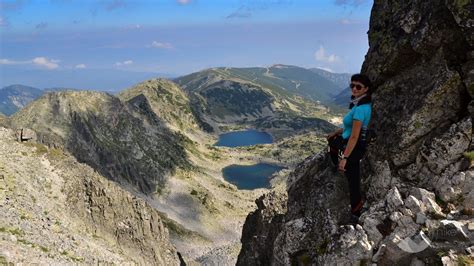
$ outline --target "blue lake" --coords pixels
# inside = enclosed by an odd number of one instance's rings
[[[246,130],[244,131],[238,131],[227,133],[221,134],[219,137],[219,141],[214,145],[217,146],[233,147],[244,146],[249,146],[259,144],[268,144],[274,142],[270,134],[264,132],[260,132],[255,130]]]
[[[249,190],[259,188],[269,188],[269,177],[275,172],[284,168],[276,165],[262,163],[258,163],[260,164],[246,166],[242,165],[231,165],[223,169],[223,175],[226,180],[231,183],[235,185],[240,189],[247,189]]]

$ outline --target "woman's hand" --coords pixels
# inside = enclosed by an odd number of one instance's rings
[[[338,135],[338,133],[336,132],[334,132],[327,135],[327,140],[329,140]]]
[[[333,136],[334,138],[334,133],[330,133],[332,134],[328,134],[326,138],[328,139],[326,140],[330,140]]]
[[[341,159],[339,163],[338,171],[339,170],[341,172],[345,172],[345,168],[347,160],[345,159]]]

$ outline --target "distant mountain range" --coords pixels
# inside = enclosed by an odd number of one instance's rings
[[[21,85],[13,85],[0,89],[0,112],[8,116],[14,113],[25,106],[30,102],[40,97],[43,93],[45,92],[39,89],[27,86]]]
[[[202,128],[210,132],[219,130],[226,127],[230,123],[244,125],[270,132],[277,137],[282,136],[310,128],[315,129],[330,128],[321,121],[329,119],[340,107],[335,107],[331,100],[334,94],[341,92],[342,88],[330,80],[310,70],[294,66],[275,65],[267,68],[214,68],[208,69],[175,79],[176,83],[180,85],[189,95],[192,110]]]
[[[227,111],[233,112],[225,97],[216,98],[216,89],[212,93],[208,90],[210,85],[217,85],[217,81],[233,81],[242,84],[250,84],[263,89],[271,95],[263,94],[259,96],[275,96],[279,99],[285,99],[286,103],[280,102],[279,105],[285,105],[290,104],[294,106],[299,106],[302,112],[301,107],[310,105],[329,106],[336,110],[338,109],[337,105],[345,106],[348,100],[347,93],[343,93],[351,75],[333,73],[320,69],[308,69],[295,66],[281,65],[275,65],[265,68],[258,67],[250,68],[211,68],[174,79],[176,83],[189,93],[196,93],[202,96],[211,96],[209,104],[222,117],[225,113],[218,111],[219,105],[227,104]],[[128,72],[115,70],[111,71],[106,70],[100,72],[100,79],[96,72],[91,70],[83,70],[79,72],[67,71],[57,72],[68,77],[68,84],[76,84],[73,88],[90,89],[104,91],[114,94],[118,92],[117,88],[121,86],[131,87],[138,83],[151,78],[159,74],[151,73],[136,73],[132,74]],[[48,89],[40,89],[23,85],[11,85],[0,89],[0,112],[8,116],[22,108],[31,101],[50,91],[77,90],[63,84],[59,84],[43,80],[46,75],[45,71],[36,70],[24,73],[25,80],[39,79],[42,74],[43,81],[37,83]],[[111,80],[114,75],[116,87],[106,88],[96,84],[104,84],[103,80]],[[250,96],[257,105],[258,95],[235,94],[235,98]],[[254,112],[238,106],[233,106],[237,110],[245,112]],[[2,69],[4,75],[9,69]],[[196,104],[198,99],[190,100]],[[56,87],[50,88],[53,83]],[[15,78],[9,77],[7,81]],[[246,101],[242,98],[242,104]],[[228,83],[222,84],[227,87]]]
[[[310,70],[328,79],[341,88],[347,88],[350,82],[351,74],[345,73],[337,73],[329,72],[325,70],[318,68],[312,68],[308,70]]]
[[[177,76],[175,75],[163,73],[126,71],[117,69],[74,69],[52,70],[43,70],[39,69],[21,70],[17,69],[13,66],[2,65],[0,72],[0,87],[4,87],[13,84],[24,84],[38,88],[56,87],[67,88],[76,88],[101,91],[120,91],[145,80],[161,77],[166,78],[172,78]]]
[[[336,74],[320,69],[310,69],[294,66],[277,64],[266,68],[257,67],[251,68],[213,68],[198,72],[185,76],[176,79],[178,84],[188,86],[189,80],[196,80],[209,75],[220,75],[224,78],[237,79],[244,80],[270,89],[282,95],[294,94],[309,100],[318,101],[325,104],[333,104],[331,99],[345,88],[349,82],[350,74]],[[345,79],[345,83],[341,82]]]

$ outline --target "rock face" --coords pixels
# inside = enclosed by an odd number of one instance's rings
[[[474,234],[466,228],[472,219],[474,171],[464,153],[471,150],[474,85],[474,4],[468,1],[398,1],[376,0],[372,10],[369,34],[369,49],[362,69],[376,84],[372,123],[378,134],[377,142],[369,147],[367,156],[363,160],[363,181],[368,210],[362,214],[357,226],[348,226],[349,204],[346,179],[332,173],[325,154],[319,154],[305,160],[289,178],[288,198],[281,197],[274,200],[285,203],[272,204],[267,202],[250,214],[244,227],[238,265],[338,264],[364,264],[372,262],[383,264],[429,264],[450,261],[472,261],[466,248],[472,246]],[[286,205],[286,213],[274,210],[271,206]],[[446,250],[451,250],[449,256],[439,255]]]
[[[166,123],[171,128],[177,130],[186,131],[194,129],[197,129],[197,122],[191,111],[190,105],[190,101],[184,91],[173,82],[163,79],[152,79],[141,83],[129,89],[123,91],[117,96],[124,102],[139,102],[141,97],[145,97],[154,113]]]
[[[143,200],[133,196],[128,192],[113,182],[108,180],[85,164],[80,163],[71,155],[60,150],[29,142],[22,143],[15,141],[14,131],[0,127],[0,210],[2,217],[0,224],[0,264],[14,263],[19,264],[130,264],[153,265],[178,265],[179,261],[176,249],[170,244],[168,231],[164,226],[160,214]]]
[[[184,136],[167,128],[165,123],[154,112],[147,97],[142,94],[136,96],[125,102],[109,94],[89,91],[66,91],[46,94],[42,97],[17,113],[10,119],[12,127],[20,129],[25,127],[33,129],[37,135],[38,142],[54,147],[64,147],[80,161],[86,163],[108,178],[123,184],[130,184],[140,191],[148,194],[157,192],[164,186],[167,175],[178,167],[185,167],[189,166],[184,146],[189,142]]]

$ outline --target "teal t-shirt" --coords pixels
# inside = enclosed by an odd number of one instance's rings
[[[358,106],[354,106],[348,114],[344,117],[343,122],[343,131],[342,135],[343,139],[348,139],[350,136],[352,131],[353,121],[354,120],[358,120],[363,122],[362,126],[363,128],[367,128],[369,124],[371,116],[372,108],[371,102],[367,104],[363,104]]]

